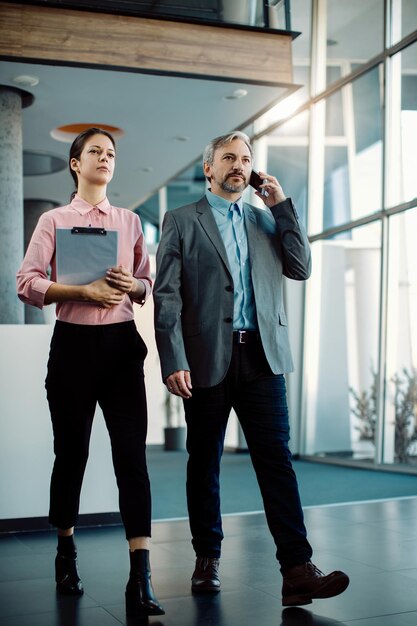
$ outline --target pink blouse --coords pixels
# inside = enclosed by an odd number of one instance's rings
[[[76,195],[69,205],[53,209],[42,214],[34,231],[24,259],[17,275],[17,290],[19,298],[24,302],[42,309],[44,305],[45,294],[52,283],[56,281],[56,261],[55,257],[56,237],[56,228],[63,227],[85,226],[100,227],[118,231],[118,265],[122,265],[131,271],[134,277],[144,283],[145,295],[138,303],[143,304],[151,292],[152,284],[149,258],[139,216],[130,210],[111,206],[107,198],[94,207]],[[65,302],[56,304],[56,315],[59,320],[72,323],[90,325],[118,323],[132,320],[134,316],[132,298],[126,294],[121,303],[108,309],[101,308],[96,304],[85,302]],[[50,267],[50,277],[47,275]]]

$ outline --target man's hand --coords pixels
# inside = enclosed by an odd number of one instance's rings
[[[186,370],[178,370],[169,375],[165,380],[165,383],[169,392],[175,395],[177,395],[185,399],[192,397],[191,390],[192,388],[190,372]]]
[[[258,197],[262,199],[266,206],[271,207],[284,201],[286,197],[284,193],[280,184],[276,178],[264,172],[259,171],[259,174],[265,182],[260,187],[268,192],[268,196],[263,196],[260,192],[256,191],[255,193]]]

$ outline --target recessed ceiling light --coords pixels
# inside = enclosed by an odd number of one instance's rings
[[[124,132],[121,128],[101,123],[95,122],[93,123],[78,123],[70,124],[58,127],[50,131],[51,136],[58,141],[71,143],[76,138],[78,134],[90,128],[95,127],[109,132],[116,140],[124,135]]]
[[[245,89],[236,89],[232,94],[225,96],[224,95],[224,99],[230,100],[239,99],[247,96],[248,95],[248,91]]]
[[[39,78],[35,76],[29,75],[20,75],[13,78],[13,83],[21,87],[33,87],[39,84]]]

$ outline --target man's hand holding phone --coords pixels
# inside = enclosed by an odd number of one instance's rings
[[[262,188],[262,185],[267,182],[267,181],[263,179],[257,171],[253,170],[251,172],[249,183],[257,192],[261,194],[261,196],[267,196],[267,191]]]
[[[249,183],[255,190],[256,195],[262,199],[266,206],[271,207],[285,200],[286,198],[281,186],[276,178],[261,171],[252,170]]]

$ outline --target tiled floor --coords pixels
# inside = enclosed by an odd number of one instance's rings
[[[213,596],[193,597],[190,592],[190,578],[194,563],[187,520],[155,522],[151,558],[155,590],[166,611],[166,616],[149,618],[149,625],[158,626],[417,626],[417,497],[364,503],[306,508],[305,515],[310,540],[315,550],[314,561],[321,570],[342,569],[351,577],[351,584],[345,593],[333,599],[315,601],[305,608],[281,608],[281,578],[274,556],[274,547],[262,514],[224,516],[225,537],[221,562],[222,593]],[[126,623],[124,609],[124,588],[127,576],[128,556],[122,527],[79,529],[77,537],[80,567],[85,589],[85,595],[78,599],[57,597],[54,590],[53,567],[56,537],[49,532],[6,535],[0,536],[0,625],[5,626],[115,626]]]

